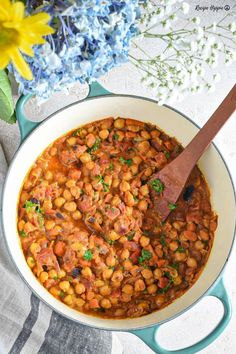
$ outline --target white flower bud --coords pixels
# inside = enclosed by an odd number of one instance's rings
[[[188,3],[184,2],[183,1],[182,8],[181,6],[182,11],[184,14],[188,14],[190,7],[190,5]]]

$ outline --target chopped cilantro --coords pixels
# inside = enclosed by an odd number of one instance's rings
[[[109,165],[109,170],[113,170],[114,168],[114,164],[111,162]]]
[[[110,266],[109,269],[115,270],[115,266]]]
[[[87,151],[87,152],[91,154],[93,152],[97,151],[99,147],[101,141],[100,138],[96,138],[96,140],[94,144],[90,149],[88,146]]]
[[[101,183],[103,187],[104,192],[108,192],[109,190],[109,184],[105,182],[103,176],[99,175],[94,178],[98,179],[98,183]]]
[[[151,187],[158,193],[162,193],[164,189],[164,184],[159,180],[161,179],[155,179],[151,181]]]
[[[171,267],[177,270],[178,270],[179,266],[179,263],[175,262],[176,263],[170,264]]]
[[[185,252],[185,248],[184,248],[181,246],[179,246],[176,251],[177,252],[184,253]]]
[[[140,200],[136,197],[138,196],[134,196],[134,201],[137,202]]]
[[[106,242],[111,245],[113,245],[115,241],[114,240],[106,239]]]
[[[27,233],[26,235],[25,231],[21,230],[23,231],[19,231],[19,235],[23,238],[27,237]]]
[[[60,291],[59,295],[62,299],[63,298],[65,297],[65,293],[62,291]]]
[[[129,166],[131,166],[132,162],[132,159],[124,159],[124,157],[120,157],[120,159],[119,159],[121,163],[126,164]]]
[[[162,234],[160,236],[160,242],[163,247],[167,246],[166,245],[166,241],[165,236],[166,235]]]
[[[116,132],[113,136],[114,141],[115,140],[118,140],[119,138],[119,136]]]
[[[168,203],[168,207],[171,211],[175,209],[176,209],[177,205],[173,203]]]
[[[131,231],[127,236],[127,238],[130,242],[132,240],[135,234],[135,231]]]
[[[27,200],[24,205],[23,207],[25,208],[27,213],[31,212],[33,208],[37,211],[37,213],[40,208],[39,203],[32,202],[31,200]]]
[[[90,261],[93,257],[92,251],[90,250],[86,250],[83,256],[84,259],[88,261]]]
[[[82,128],[80,128],[76,130],[72,133],[73,138],[74,137],[80,135],[80,134],[82,130]]]
[[[152,257],[152,253],[147,250],[143,249],[142,250],[141,256],[138,258],[138,262],[141,263],[145,262],[143,261],[150,260]]]
[[[168,284],[163,288],[158,290],[158,293],[164,294],[165,293],[169,290],[173,283],[173,280],[170,280]]]
[[[167,160],[168,159],[170,158],[170,153],[165,151],[164,154]]]
[[[56,280],[58,279],[58,276],[54,276],[53,279]]]

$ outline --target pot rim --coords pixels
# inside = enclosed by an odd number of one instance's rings
[[[61,311],[56,309],[38,294],[25,278],[19,269],[17,264],[14,259],[7,241],[3,216],[3,210],[1,211],[1,217],[4,241],[8,251],[10,258],[22,280],[26,283],[28,287],[37,298],[45,304],[52,310],[70,320],[76,323],[101,330],[120,332],[127,332],[158,326],[176,318],[190,309],[195,305],[205,296],[210,292],[221,278],[233,249],[233,246],[235,242],[236,230],[236,221],[235,219],[234,235],[227,257],[218,275],[215,279],[209,286],[206,291],[201,294],[197,299],[188,306],[181,310],[173,316],[169,316],[167,319],[147,325],[138,327],[119,328],[99,327],[85,323],[84,322],[73,318]],[[76,101],[66,106],[59,109],[55,112],[51,114],[37,125],[19,146],[14,155],[10,163],[5,179],[2,191],[1,204],[2,207],[5,194],[5,189],[10,172],[13,165],[17,159],[19,151],[23,145],[27,143],[28,137],[43,126],[50,118],[72,106],[77,105],[86,101],[112,97],[125,97],[134,98],[158,104],[156,100],[138,95],[118,94],[110,93],[112,94],[105,94],[93,97],[86,97],[82,100]],[[228,166],[222,154],[214,142],[210,143],[213,145],[225,166],[227,172],[232,186],[234,197],[234,201],[236,206],[236,189],[234,185],[232,176]],[[178,110],[168,105],[164,104],[165,107],[179,114],[199,129],[202,129],[193,120]],[[103,317],[95,317],[103,322]],[[113,319],[117,321],[120,319]]]

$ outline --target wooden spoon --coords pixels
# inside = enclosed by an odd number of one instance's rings
[[[183,151],[181,154],[157,173],[151,176],[149,183],[154,204],[162,220],[164,221],[172,210],[176,207],[176,204],[179,197],[184,188],[188,178],[194,166],[205,151],[215,136],[230,117],[236,109],[236,85],[235,85],[207,122]],[[159,193],[155,191],[159,189]]]

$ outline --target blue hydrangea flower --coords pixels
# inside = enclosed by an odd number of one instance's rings
[[[27,57],[27,61],[30,66],[34,76],[32,81],[24,80],[12,67],[8,68],[13,72],[19,85],[19,92],[25,94],[30,93],[34,93],[41,98],[48,98],[52,93],[69,87],[77,81],[82,83],[89,82],[98,78],[106,73],[114,67],[128,61],[128,56],[131,38],[137,34],[138,30],[136,22],[140,15],[139,10],[139,0],[73,0],[65,0],[43,1],[43,5],[39,6],[40,1],[36,0],[27,0],[27,9],[30,14],[39,11],[48,12],[52,17],[51,25],[57,30],[54,34],[47,37],[47,43],[34,47],[35,56],[33,58]]]

